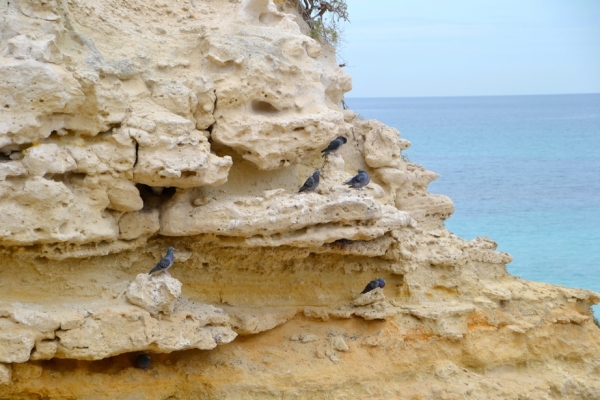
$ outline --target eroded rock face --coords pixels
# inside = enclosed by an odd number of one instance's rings
[[[138,306],[155,315],[161,312],[165,314],[172,314],[175,304],[175,302],[179,297],[181,293],[181,282],[163,273],[154,276],[147,274],[139,274],[136,278],[129,286],[126,293],[126,297],[130,303]]]
[[[598,293],[524,281],[509,275],[504,265],[513,259],[487,237],[466,241],[445,230],[443,221],[454,211],[451,199],[426,191],[437,174],[403,159],[401,152],[411,144],[396,130],[376,121],[365,121],[338,107],[351,81],[338,66],[332,49],[310,38],[299,14],[284,1],[256,0],[170,1],[20,1],[0,2],[0,251],[0,398],[44,397],[53,398],[296,398],[600,398],[599,370],[600,338],[589,308],[600,300]],[[170,246],[176,247],[172,276],[147,274]],[[343,185],[359,168],[369,173],[372,181],[361,191]],[[148,372],[133,368],[132,358],[139,352],[156,353]],[[336,154],[323,158],[320,150],[340,134],[349,140]],[[298,193],[301,184],[317,170],[321,171],[321,183],[314,193]],[[386,288],[358,294],[374,276],[385,278]]]
[[[218,345],[231,342],[237,335],[229,326],[229,318],[223,311],[211,305],[175,299],[169,302],[159,299],[140,299],[135,287],[128,292],[129,299],[142,304],[143,308],[126,303],[122,300],[94,302],[86,305],[62,306],[0,303],[0,323],[2,327],[0,334],[0,363],[22,363],[30,360],[47,360],[55,357],[88,360],[97,360],[127,352],[150,350],[156,352],[169,352],[187,349],[212,349]],[[166,291],[178,289],[177,281],[168,277],[154,282],[138,282],[132,286],[146,285],[146,293],[158,297]],[[157,314],[164,311],[169,314],[169,318],[162,318]],[[158,282],[164,283],[165,288],[154,288]]]

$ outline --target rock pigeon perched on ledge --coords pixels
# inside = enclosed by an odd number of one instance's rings
[[[383,288],[385,287],[385,283],[384,279],[380,277],[379,279],[373,280],[367,284],[367,285],[361,293],[362,294],[369,292],[377,288]]]
[[[150,356],[147,354],[141,354],[136,357],[135,363],[136,367],[140,369],[145,370],[150,366],[151,360]]]
[[[160,260],[156,265],[149,273],[150,274],[151,274],[157,271],[164,271],[167,275],[171,276],[167,270],[173,265],[174,261],[174,255],[173,253],[174,249],[173,247],[169,247],[167,253],[167,255]]]
[[[364,171],[360,169],[358,169],[358,174],[352,178],[348,181],[343,183],[348,185],[351,187],[359,189],[367,185],[370,181],[370,177],[367,172]]]
[[[312,176],[307,179],[301,188],[300,187],[299,193],[305,191],[311,192],[315,190],[318,186],[320,181],[320,171],[318,170],[314,172]]]
[[[328,147],[321,151],[323,154],[323,158],[331,153],[334,153],[341,148],[341,146],[347,142],[346,138],[342,136],[340,136],[335,139],[329,143]]]

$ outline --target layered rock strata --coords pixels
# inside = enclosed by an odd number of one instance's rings
[[[600,398],[600,332],[591,319],[590,306],[600,301],[597,293],[525,281],[507,274],[505,266],[512,259],[487,238],[465,241],[443,228],[453,210],[451,199],[426,191],[437,175],[401,157],[410,144],[394,129],[376,121],[366,121],[339,106],[351,80],[337,65],[333,50],[306,35],[308,29],[293,7],[283,1],[60,1],[0,0],[0,256],[0,398],[324,398]],[[176,248],[172,276],[147,274],[170,245]],[[360,191],[342,185],[361,168],[370,174],[372,182]],[[322,180],[315,193],[297,193],[299,186],[318,168]],[[340,134],[349,139],[337,154],[322,158],[319,151]],[[358,295],[366,283],[379,275],[387,281],[385,288]],[[137,369],[133,360],[143,351],[152,357],[148,370]]]

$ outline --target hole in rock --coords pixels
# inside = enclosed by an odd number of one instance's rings
[[[56,139],[60,140],[60,137],[68,135],[75,136],[77,133],[74,131],[63,128],[62,128],[58,130],[52,130],[49,136],[48,135],[48,139]],[[81,135],[81,137],[85,137],[85,135]]]
[[[182,171],[181,176],[181,178],[192,178],[197,176],[197,175],[196,171]]]
[[[136,140],[135,145],[135,160],[133,166],[135,168],[139,160],[139,144]]]
[[[273,13],[267,13],[269,12],[265,13],[261,13],[259,16],[259,21],[264,24],[269,25],[273,25],[279,23],[282,18],[282,17],[277,15]]]
[[[143,184],[136,184],[136,186],[144,203],[143,210],[149,210],[153,209],[158,208],[165,202],[169,200],[176,192],[176,188],[172,187],[166,187],[161,190],[157,187],[153,188],[147,185]]]
[[[61,174],[56,174],[48,173],[44,175],[44,178],[48,180],[52,180],[56,182],[71,183],[74,181],[79,181],[79,182],[84,180],[87,175],[83,173],[79,173],[68,172]]]
[[[274,114],[279,112],[279,110],[269,102],[255,100],[251,102],[251,108],[253,112],[265,114]]]

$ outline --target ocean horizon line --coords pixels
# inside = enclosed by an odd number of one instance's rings
[[[437,98],[435,99],[444,98],[479,98],[486,97],[484,98],[499,97],[534,97],[557,96],[579,96],[596,95],[600,95],[600,92],[591,92],[587,93],[564,93],[542,94],[512,94],[490,95],[463,95],[441,96],[378,96],[356,97],[345,97],[344,100],[357,99],[415,99],[417,98],[428,99]]]

